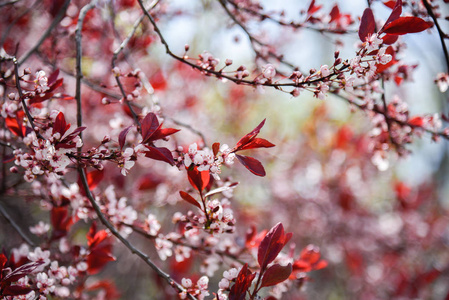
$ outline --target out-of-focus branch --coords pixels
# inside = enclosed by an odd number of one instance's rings
[[[115,227],[109,222],[101,211],[99,206],[95,200],[89,188],[85,172],[80,166],[78,171],[80,178],[88,199],[95,211],[97,215],[100,220],[121,243],[131,251],[131,252],[139,257],[149,266],[163,279],[178,292],[186,292],[187,297],[192,300],[196,300],[196,298],[185,290],[181,285],[171,278],[171,276],[163,271],[156,265],[153,262],[147,255],[138,249],[119,233]]]
[[[34,247],[36,245],[35,244],[27,235],[22,229],[14,220],[9,214],[1,202],[0,203],[0,212],[3,216],[11,225],[17,232],[27,244]]]
[[[448,50],[445,43],[445,38],[446,34],[443,32],[439,23],[428,0],[424,0],[422,1],[428,13],[434,22],[437,29],[440,40],[445,58],[446,62],[446,72],[449,72],[449,55]]]
[[[72,0],[66,0],[59,11],[58,12],[53,21],[35,45],[26,52],[19,60],[18,64],[21,65],[36,51],[50,34],[63,18],[65,15],[67,9],[71,1]]]

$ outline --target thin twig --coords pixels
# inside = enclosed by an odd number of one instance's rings
[[[40,46],[64,17],[67,9],[71,1],[72,0],[66,0],[61,8],[58,12],[53,21],[38,41],[32,48],[19,59],[19,66],[23,64]]]
[[[0,139],[0,145],[10,148],[14,150],[17,148],[11,144],[12,143],[1,141]]]
[[[201,138],[203,145],[207,145],[206,140],[206,139],[203,133],[196,129],[195,129],[190,125],[169,117],[164,116],[164,118],[169,120],[176,124],[177,125],[185,128],[197,135]]]
[[[128,248],[131,252],[139,257],[148,265],[162,278],[179,293],[186,292],[188,298],[192,300],[196,300],[196,298],[185,290],[181,285],[171,278],[171,276],[163,271],[156,265],[153,262],[147,255],[133,245],[124,237],[120,234],[117,230],[106,218],[102,212],[99,206],[93,197],[88,185],[86,176],[85,172],[83,168],[79,167],[78,172],[87,197],[95,211],[97,215],[100,220],[120,242]]]
[[[13,0],[8,2],[2,3],[1,2],[0,7],[6,6],[8,5],[12,5],[20,1],[23,1],[21,0]]]
[[[22,229],[14,220],[9,214],[1,202],[0,203],[0,211],[3,216],[11,225],[17,232],[27,244],[34,247],[36,245],[35,244],[27,235]]]
[[[445,38],[446,34],[442,31],[441,27],[436,17],[428,0],[424,0],[422,1],[429,15],[430,15],[434,22],[437,29],[440,40],[445,58],[446,62],[446,73],[449,72],[449,55],[448,50],[445,43]]]
[[[77,25],[75,33],[76,47],[76,88],[75,97],[77,104],[77,126],[80,127],[82,126],[82,112],[81,89],[81,80],[83,77],[81,66],[82,56],[82,30],[84,19],[89,11],[95,7],[97,0],[92,0],[89,4],[85,5],[81,10],[79,14]],[[81,138],[81,131],[80,136]]]

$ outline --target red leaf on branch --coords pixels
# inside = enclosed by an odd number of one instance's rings
[[[15,118],[11,117],[6,117],[5,120],[6,125],[11,132],[15,135],[17,136],[24,137],[26,134],[26,127],[23,126],[23,120],[24,112],[22,111],[18,111]]]
[[[154,113],[150,113],[142,120],[141,124],[142,138],[143,139],[141,143],[143,144],[165,138],[181,130],[178,129],[168,128],[163,129],[161,128],[163,124],[159,124],[157,117]]]
[[[309,272],[313,270],[317,270],[325,268],[329,264],[324,260],[320,260],[321,256],[319,248],[313,245],[309,245],[303,249],[298,260],[293,263],[293,270],[297,272]]]
[[[73,224],[74,223],[72,217],[69,215],[67,206],[63,206],[59,207],[54,206],[51,211],[51,223],[53,227],[52,238],[54,239],[58,239],[64,236],[66,236],[68,231]]]
[[[391,9],[393,9],[395,6],[397,2],[397,1],[390,0],[388,1],[384,1],[383,4]]]
[[[119,145],[121,150],[123,149],[126,139],[126,137],[128,133],[133,126],[134,125],[131,125],[122,130],[119,135]]]
[[[318,11],[322,8],[322,5],[317,5],[316,7],[315,2],[315,0],[312,0],[307,11],[307,15],[310,16],[317,12]]]
[[[366,8],[361,18],[359,30],[358,34],[361,41],[364,42],[368,39],[367,38],[375,32],[375,25],[376,27],[374,16],[372,11],[370,8]]]
[[[92,190],[100,183],[104,176],[104,171],[102,170],[93,170],[91,171],[86,173],[87,182],[90,190]]]
[[[218,143],[214,143],[212,146],[212,148],[214,156],[216,156],[218,154],[220,147],[220,143],[216,142]]]
[[[89,274],[95,274],[99,272],[108,262],[116,260],[112,253],[112,242],[108,234],[105,230],[96,231],[96,227],[95,223],[93,223],[87,235],[88,244],[90,252],[87,257],[88,271]]]
[[[256,159],[251,157],[240,155],[236,155],[236,156],[240,162],[241,163],[250,171],[254,174],[262,177],[266,175],[266,173],[262,164]]]
[[[254,149],[257,148],[270,148],[276,146],[267,140],[260,138],[254,138],[254,139],[242,146],[240,150]]]
[[[384,26],[389,23],[399,18],[402,12],[402,0],[397,0],[395,3],[395,4],[391,13]]]
[[[275,285],[284,281],[289,278],[289,277],[292,272],[292,264],[290,263],[286,266],[282,266],[278,264],[275,264],[270,267],[266,270],[262,279],[262,282],[261,287],[266,287]]]
[[[197,167],[196,166],[192,169],[188,169],[187,172],[188,177],[189,181],[193,188],[197,190],[201,193],[206,188],[209,183],[210,179],[210,174],[208,170],[202,171],[198,171]]]
[[[381,32],[397,35],[402,35],[410,33],[414,33],[421,32],[433,26],[433,22],[428,22],[418,17],[410,16],[402,17],[397,19],[386,24],[383,28]]]
[[[53,132],[54,133],[58,132],[61,136],[60,137],[62,138],[67,130],[70,128],[70,124],[67,124],[65,118],[64,114],[61,111],[57,116],[54,123]]]
[[[194,205],[200,209],[200,210],[202,209],[200,204],[189,194],[183,191],[178,192],[180,193],[181,198],[189,203]]]
[[[141,124],[142,138],[143,138],[142,143],[145,143],[151,136],[159,127],[159,122],[156,115],[154,113],[150,113],[146,115],[146,117],[142,120]]]
[[[291,238],[293,233],[284,234],[284,229],[282,224],[278,223],[267,233],[265,237],[260,244],[258,250],[258,262],[262,270],[264,270],[268,264],[272,262],[275,259],[282,249]]]
[[[256,275],[256,273],[252,273],[248,268],[248,264],[246,263],[242,268],[236,278],[236,282],[235,283],[230,290],[229,296],[229,300],[245,300],[246,296],[246,294],[251,285],[251,284],[254,279]]]
[[[145,151],[145,156],[152,159],[157,160],[163,161],[169,163],[170,165],[174,165],[175,163],[173,157],[173,156],[170,150],[164,147],[157,147],[149,146],[145,145],[145,146],[149,151]]]
[[[265,118],[260,124],[249,133],[247,134],[238,141],[236,145],[232,150],[231,152],[235,152],[241,150],[243,146],[244,146],[250,142],[258,135],[266,120]]]

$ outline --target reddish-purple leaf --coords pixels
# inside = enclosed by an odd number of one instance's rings
[[[91,171],[86,173],[86,177],[88,185],[90,190],[92,190],[100,183],[104,176],[104,171],[102,170],[93,170]]]
[[[53,84],[57,79],[59,74],[59,69],[56,69],[48,78],[48,84],[49,86]]]
[[[148,141],[153,141],[166,138],[168,136],[180,131],[179,129],[169,128],[167,128],[161,129],[162,123],[158,128],[147,140]]]
[[[235,284],[231,287],[229,295],[229,300],[245,300],[247,292],[250,287],[252,282],[254,279],[256,275],[256,273],[252,273],[248,268],[248,264],[246,263],[242,268],[236,278]]]
[[[387,24],[383,27],[382,32],[389,34],[398,35],[402,35],[410,33],[414,33],[421,32],[433,26],[433,22],[428,22],[418,17],[410,16],[401,17]]]
[[[182,199],[194,205],[200,209],[202,209],[200,204],[189,194],[183,191],[181,191],[179,192]]]
[[[375,21],[373,13],[371,9],[370,8],[366,8],[361,18],[361,20],[358,35],[359,33],[359,37],[362,42],[366,42],[366,39],[375,32]]]
[[[402,12],[402,0],[397,0],[394,7],[393,8],[392,12],[384,25],[384,26],[393,21],[399,18]]]
[[[284,281],[289,278],[289,277],[292,272],[292,264],[290,263],[286,266],[282,266],[278,264],[275,264],[270,267],[266,270],[262,279],[262,282],[261,287],[266,287],[275,285]]]
[[[220,148],[220,143],[217,142],[213,144],[212,147],[213,153],[215,157],[218,153]]]
[[[310,16],[314,14],[315,12],[319,11],[322,7],[322,5],[321,5],[316,6],[315,4],[315,0],[312,0],[307,11],[307,15]]]
[[[255,138],[248,143],[242,146],[240,150],[244,150],[258,148],[268,148],[276,146],[267,140],[260,138]]]
[[[268,264],[272,262],[277,256],[282,249],[292,236],[292,233],[284,234],[284,229],[282,224],[278,223],[269,231],[261,242],[258,249],[258,262],[262,270],[264,270]]]
[[[70,128],[70,124],[67,124],[65,118],[64,114],[61,111],[57,116],[54,123],[53,132],[57,132],[60,133],[61,137],[62,138],[66,131]]]
[[[145,143],[151,136],[159,127],[159,122],[156,115],[154,113],[150,113],[146,115],[146,117],[142,120],[141,124],[142,138],[142,143]]]
[[[236,155],[236,156],[240,162],[241,163],[251,172],[256,175],[262,177],[266,175],[264,168],[260,162],[256,159],[251,157],[240,155]]]
[[[130,130],[133,126],[133,125],[126,127],[125,129],[120,132],[119,137],[119,144],[121,151],[123,148],[126,140],[126,136]]]
[[[240,150],[242,146],[243,146],[249,142],[253,139],[258,135],[266,120],[265,118],[260,124],[249,133],[247,134],[238,141],[236,145],[232,151],[233,152]]]
[[[197,167],[196,166],[192,169],[188,169],[187,172],[188,177],[189,181],[192,186],[193,187],[201,193],[207,186],[209,184],[210,178],[210,174],[208,170],[202,171],[198,171]]]
[[[386,35],[382,37],[383,43],[383,44],[390,45],[391,45],[397,41],[399,37],[398,35],[386,34]]]
[[[4,254],[2,252],[0,255],[0,274],[2,274],[3,269],[6,264],[7,260],[8,260]],[[1,277],[3,275],[0,275],[0,279]]]
[[[170,164],[170,165],[174,165],[175,163],[172,154],[170,150],[164,147],[160,147],[146,146],[146,147],[149,151],[145,151],[145,156],[149,158],[166,162]]]
[[[1,294],[3,295],[1,296],[14,296],[25,295],[32,291],[33,290],[29,287],[26,287],[18,285],[12,285],[5,287]]]
[[[334,22],[334,21],[339,19],[340,15],[340,11],[338,5],[339,4],[335,4],[332,9],[330,13],[330,16],[331,18],[329,22],[330,23]]]
[[[26,133],[26,129],[23,125],[23,121],[22,120],[24,113],[23,111],[19,111],[16,116],[15,118],[11,117],[6,117],[5,119],[5,123],[6,125],[13,134],[17,136],[24,137]]]
[[[13,271],[5,276],[2,280],[2,283],[11,283],[16,281],[31,273],[33,271],[39,266],[45,262],[41,259],[40,261],[32,262],[23,265]]]

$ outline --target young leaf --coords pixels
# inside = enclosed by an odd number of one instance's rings
[[[220,143],[216,142],[218,143],[214,143],[212,146],[212,148],[214,156],[216,156],[218,154],[220,146]]]
[[[264,168],[260,162],[256,159],[251,157],[240,155],[236,155],[236,156],[240,162],[241,163],[251,172],[256,175],[262,177],[266,175]]]
[[[189,194],[183,191],[180,191],[179,193],[182,199],[196,206],[197,207],[201,210],[202,209],[200,204]]]
[[[272,262],[277,256],[282,249],[292,236],[292,233],[284,234],[284,229],[282,224],[278,223],[267,233],[265,237],[260,244],[258,250],[258,262],[262,270],[264,270],[268,264]]]
[[[133,126],[133,125],[126,127],[125,129],[120,132],[119,137],[119,142],[120,150],[122,150],[124,146],[126,140],[126,136],[130,130]]]
[[[156,115],[153,113],[148,113],[141,123],[142,139],[143,139],[141,143],[145,143],[151,136],[159,127],[159,122]]]
[[[93,170],[91,171],[86,173],[86,176],[89,188],[91,190],[95,189],[96,186],[100,183],[104,176],[104,171],[102,170]]]
[[[53,131],[54,133],[56,132],[60,133],[61,137],[62,138],[66,131],[70,128],[70,124],[67,124],[65,118],[64,114],[61,111],[57,116],[54,123]]]
[[[386,22],[384,26],[393,21],[399,18],[402,12],[402,0],[396,0],[396,2],[393,8],[392,12]]]
[[[147,149],[149,149],[150,150],[145,152],[145,156],[149,158],[166,162],[170,164],[170,165],[174,165],[175,163],[172,154],[170,150],[164,147],[159,147],[147,146],[145,145]]]
[[[20,111],[15,118],[11,117],[6,117],[5,119],[5,123],[6,125],[13,134],[17,136],[24,137],[26,133],[26,129],[23,125],[22,119],[24,114],[23,111]]]
[[[390,22],[383,27],[382,32],[389,34],[398,35],[402,35],[410,33],[415,33],[423,31],[433,26],[433,22],[428,22],[418,17],[410,16],[402,17]]]
[[[248,268],[248,264],[246,263],[242,268],[237,276],[235,283],[230,290],[229,296],[229,300],[245,300],[247,292],[250,287],[252,282],[254,279],[256,275],[256,273],[252,273]]]
[[[375,21],[373,13],[371,9],[370,8],[366,8],[361,18],[361,20],[358,34],[360,39],[362,42],[366,42],[366,39],[375,32]]]
[[[161,129],[163,128],[161,128],[162,124],[161,124],[155,132],[146,140],[149,141],[153,141],[166,138],[168,136],[180,131],[180,129],[168,128]]]
[[[210,175],[209,171],[205,170],[206,171],[198,171],[196,166],[192,169],[188,169],[187,172],[189,181],[192,186],[193,187],[201,193],[207,186],[210,180]]]
[[[232,152],[235,152],[241,150],[241,146],[242,147],[253,139],[258,135],[266,120],[265,118],[260,124],[249,133],[247,134],[238,141]]]
[[[254,139],[250,141],[250,142],[242,146],[240,150],[254,149],[257,148],[270,148],[276,146],[267,140],[260,138],[254,138]]]
[[[270,267],[266,270],[262,279],[262,282],[261,287],[266,287],[275,285],[284,281],[289,278],[289,277],[292,272],[292,264],[290,263],[286,266],[282,266],[278,264],[275,264]]]

